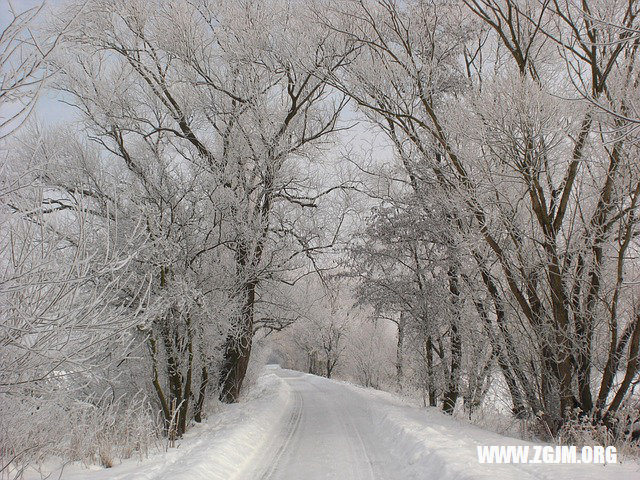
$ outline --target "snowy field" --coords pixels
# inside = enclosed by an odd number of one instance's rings
[[[87,470],[79,466],[68,466],[60,477],[64,480],[230,480],[271,479],[275,480],[352,479],[566,479],[621,480],[640,479],[640,464],[629,461],[614,465],[480,465],[477,459],[477,445],[526,445],[530,443],[499,435],[459,422],[434,409],[415,408],[402,399],[387,393],[358,387],[350,384],[269,366],[258,380],[244,402],[226,407],[202,426],[194,427],[169,453],[156,453],[143,462],[129,460],[110,469]]]

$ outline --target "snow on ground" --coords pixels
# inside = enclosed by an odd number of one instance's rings
[[[524,464],[479,464],[477,456],[477,445],[529,445],[531,449],[534,443],[494,433],[460,421],[444,414],[437,408],[418,408],[401,404],[401,400],[390,394],[351,385],[345,386],[368,400],[374,407],[372,411],[381,418],[379,430],[386,438],[395,455],[402,456],[412,466],[411,471],[423,472],[414,478],[433,479],[479,480],[489,479],[502,480],[512,479],[575,480],[640,480],[640,464],[635,460],[620,459],[618,465],[576,465],[572,464],[558,465]]]
[[[61,473],[55,471],[49,479],[75,480],[227,480],[243,478],[241,472],[250,460],[269,438],[272,429],[279,424],[283,415],[288,411],[292,396],[287,384],[276,375],[267,370],[258,380],[251,390],[246,401],[238,404],[224,406],[222,411],[213,415],[205,424],[192,427],[182,439],[177,441],[177,448],[151,454],[146,460],[129,459],[114,467],[107,469],[95,466],[88,470],[81,465],[68,465]],[[32,474],[25,477],[25,480],[38,480],[40,475]]]
[[[67,480],[240,480],[386,479],[428,480],[537,479],[640,480],[640,464],[631,461],[616,465],[490,465],[478,463],[476,445],[533,445],[528,442],[503,436],[460,422],[433,409],[417,408],[390,394],[275,367],[267,367],[247,401],[227,407],[204,425],[193,428],[174,450],[156,454],[141,463],[131,459],[111,469],[81,470],[77,467],[65,469],[62,479]]]

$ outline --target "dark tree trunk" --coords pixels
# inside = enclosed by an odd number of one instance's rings
[[[230,336],[227,340],[225,347],[224,361],[222,366],[219,385],[220,389],[219,397],[222,402],[227,403],[234,403],[238,400],[243,381],[246,374],[252,343],[252,336],[243,333],[238,339],[236,336]]]
[[[397,325],[398,327],[397,347],[396,356],[396,379],[398,388],[402,389],[403,369],[403,350],[404,346],[405,326],[405,313],[401,312],[399,320]]]
[[[427,373],[427,379],[428,385],[427,385],[429,401],[429,406],[433,407],[437,407],[437,398],[435,386],[435,378],[433,364],[433,347],[432,340],[431,336],[428,336],[426,342],[425,349],[426,347]]]
[[[627,359],[627,365],[624,377],[609,407],[605,416],[605,421],[610,423],[612,419],[622,403],[632,382],[636,377],[639,371],[640,343],[640,312],[637,312],[632,323],[633,329],[629,343],[629,351]]]
[[[493,365],[493,363],[497,356],[496,352],[492,349],[491,355],[479,372],[474,373],[474,378],[469,383],[467,393],[464,397],[464,405],[470,419],[472,415],[482,404],[491,384],[491,372]]]
[[[475,305],[480,317],[483,321],[492,347],[492,356],[496,358],[501,371],[505,379],[512,401],[512,412],[516,418],[524,418],[526,415],[526,407],[523,395],[517,383],[516,377],[513,372],[503,345],[497,336],[487,312],[487,310],[482,302],[476,300]]]
[[[191,330],[191,323],[188,318],[187,325],[188,344],[187,347],[188,355],[187,359],[188,363],[187,368],[186,378],[184,379],[183,392],[180,405],[178,423],[178,433],[181,437],[186,431],[189,405],[192,395],[192,383],[194,358],[193,349],[193,333]]]
[[[514,413],[518,418],[527,416],[525,399],[531,411],[536,412],[541,410],[540,400],[526,374],[519,357],[515,342],[508,328],[505,308],[497,286],[490,274],[480,254],[474,251],[474,256],[479,266],[483,282],[493,301],[498,329],[496,333],[496,345],[500,349],[498,360],[512,395]]]
[[[317,362],[318,364],[317,356],[317,352],[313,351],[308,354],[308,373],[310,374],[317,375],[318,369]]]
[[[443,411],[448,414],[453,414],[459,393],[459,372],[462,360],[462,339],[458,327],[458,320],[460,307],[459,302],[460,293],[458,281],[458,273],[456,267],[451,267],[448,272],[449,280],[449,288],[451,295],[452,307],[452,318],[450,328],[451,356],[451,361],[447,389],[444,394],[443,399]]]
[[[239,331],[231,333],[226,340],[224,358],[219,381],[220,392],[219,397],[222,402],[229,403],[233,403],[237,402],[248,365],[251,351],[253,334],[253,319],[256,293],[257,281],[246,282],[244,287],[245,293],[245,301],[241,313]]]
[[[158,348],[159,344],[153,334],[149,336],[148,341],[152,359],[153,375],[152,382],[162,408],[162,412],[165,424],[165,433],[179,438],[186,432],[189,404],[191,397],[191,390],[193,361],[191,332],[187,331],[188,339],[184,338],[177,329],[171,330],[172,323],[165,319],[160,334],[166,357],[167,392],[163,387],[159,377],[158,358]],[[181,347],[184,341],[189,355],[184,359],[184,351]],[[187,373],[183,374],[182,368],[186,368]]]
[[[153,374],[152,382],[162,408],[163,418],[167,421],[171,419],[170,405],[162,388],[159,377],[159,373],[157,353],[157,342],[152,334],[150,334],[147,340],[151,354]]]
[[[461,339],[456,322],[452,322],[451,329],[451,365],[449,379],[446,392],[444,393],[443,400],[443,411],[448,414],[453,414],[459,393],[459,371],[461,364],[462,350]]]
[[[202,416],[206,394],[206,390],[208,385],[208,369],[204,363],[201,370],[201,377],[199,390],[197,399],[194,408],[194,420],[199,423],[203,422],[202,421]]]

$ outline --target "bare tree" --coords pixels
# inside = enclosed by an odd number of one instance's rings
[[[34,459],[40,460],[49,454],[70,455],[70,445],[62,441],[63,424],[58,423],[58,434],[50,431],[51,418],[56,418],[55,408],[67,408],[69,419],[74,413],[74,402],[77,398],[89,402],[103,394],[105,372],[136,350],[139,345],[130,333],[137,323],[143,321],[142,311],[134,304],[123,300],[118,292],[129,281],[128,268],[145,234],[140,228],[133,228],[116,240],[89,211],[90,200],[81,192],[55,192],[45,186],[41,176],[51,164],[37,161],[37,155],[15,142],[5,166],[2,179],[0,221],[1,274],[0,279],[0,307],[2,314],[0,325],[0,396],[3,406],[0,418],[2,433],[0,456],[3,470],[16,475]],[[147,294],[147,282],[141,281],[134,286],[137,297],[144,298]],[[120,225],[116,218],[109,220],[110,228],[117,230]]]
[[[412,188],[444,207],[452,238],[465,241],[464,253],[476,263],[489,300],[480,312],[493,312],[491,336],[504,377],[510,377],[515,398],[526,399],[530,413],[540,414],[551,431],[556,431],[576,406],[603,419],[615,414],[629,387],[620,382],[613,398],[610,372],[618,370],[621,361],[635,371],[633,333],[637,328],[631,301],[630,281],[636,277],[633,258],[638,187],[633,142],[615,136],[616,121],[596,115],[591,104],[595,101],[618,105],[626,103],[624,89],[614,91],[611,78],[628,78],[627,72],[634,69],[634,38],[601,21],[612,11],[608,2],[543,2],[534,4],[507,0],[449,3],[350,2],[337,8],[337,15],[325,21],[360,48],[361,55],[332,81],[350,95],[395,144]],[[591,401],[592,376],[602,355],[610,360],[600,375],[599,403]],[[635,10],[625,4],[612,24],[629,26],[635,22]],[[591,102],[558,101],[557,96],[580,98],[588,94]],[[458,274],[451,275],[450,292],[455,296]],[[508,318],[525,319],[525,329]],[[606,331],[610,340],[594,343]]]
[[[1,6],[4,16],[0,38],[0,140],[7,139],[30,115],[43,88],[44,82],[52,74],[48,62],[67,28],[72,24],[74,17],[67,18],[61,25],[52,32],[47,31],[44,21],[46,7],[44,2],[35,4],[34,6],[23,9],[16,8],[15,2],[5,0]]]
[[[149,2],[115,2],[92,1],[83,6],[82,24],[70,36],[77,52],[91,52],[92,56],[70,57],[60,62],[67,79],[60,86],[86,116],[93,130],[92,136],[104,149],[120,158],[131,172],[142,179],[150,174],[138,162],[134,145],[141,144],[151,155],[162,144],[178,161],[155,159],[162,168],[180,169],[180,162],[199,175],[198,187],[209,203],[210,231],[204,253],[220,252],[232,284],[226,292],[238,302],[238,312],[226,327],[223,360],[216,375],[222,401],[233,402],[238,398],[250,356],[253,333],[271,316],[259,314],[260,283],[282,281],[293,283],[304,271],[303,262],[335,241],[331,232],[320,235],[310,213],[339,185],[324,187],[304,171],[313,165],[320,148],[338,128],[337,120],[346,103],[345,97],[330,90],[323,78],[341,65],[351,47],[338,44],[320,28],[310,30],[303,11],[291,16],[293,5],[267,2],[232,6],[209,2],[185,2],[170,12],[156,12]],[[159,271],[160,284],[170,278]],[[117,102],[112,102],[114,84]]]

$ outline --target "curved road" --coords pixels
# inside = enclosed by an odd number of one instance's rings
[[[293,393],[293,403],[278,433],[273,436],[270,444],[251,465],[251,469],[244,478],[258,480],[313,480],[320,479],[363,480],[396,478],[403,467],[402,463],[385,448],[376,430],[376,422],[363,399],[345,386],[325,379],[288,370],[275,369],[271,371],[288,383]]]

